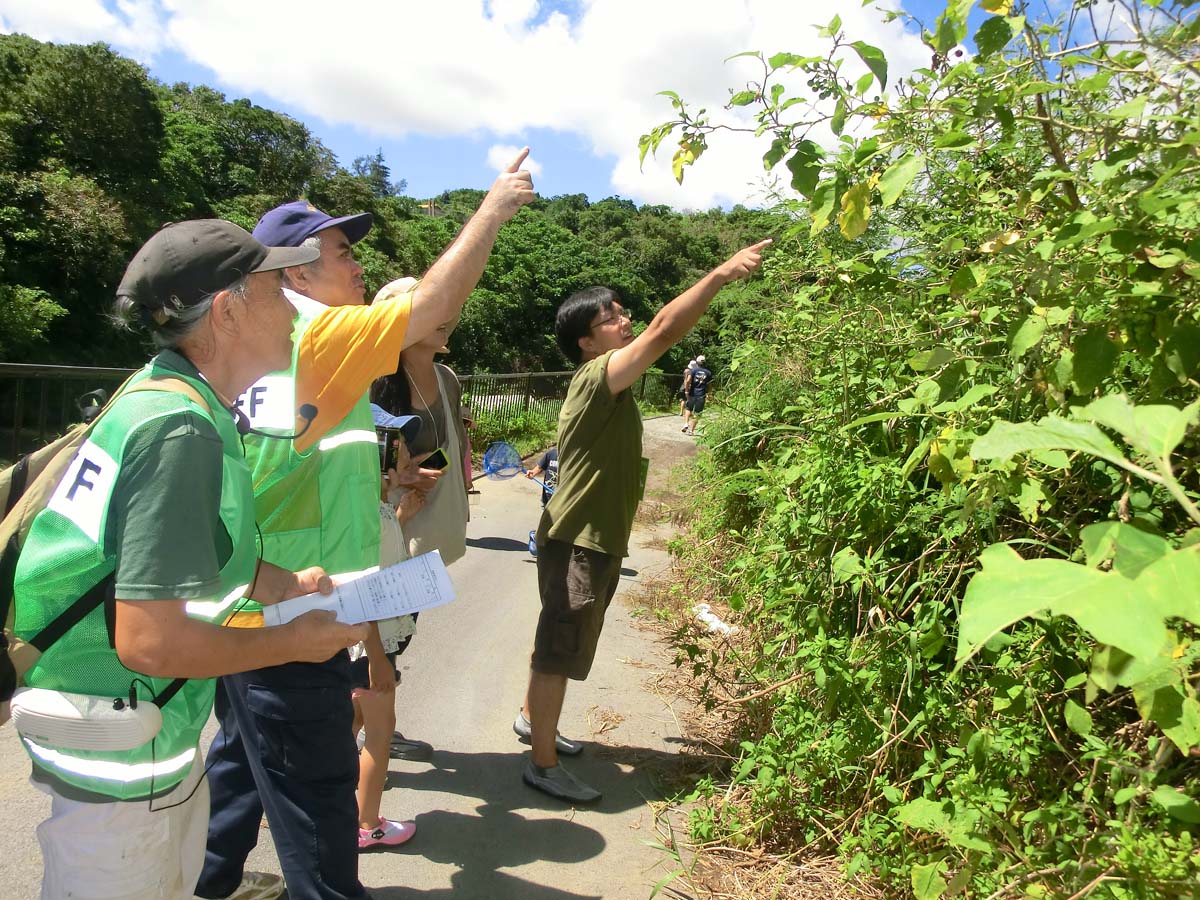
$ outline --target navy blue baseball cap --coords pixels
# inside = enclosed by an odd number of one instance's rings
[[[395,416],[388,413],[379,405],[372,403],[370,406],[376,427],[382,427],[399,429],[407,444],[411,444],[417,437],[421,429],[421,421],[419,416]]]
[[[335,218],[330,216],[307,201],[300,200],[280,205],[262,216],[253,230],[254,238],[269,246],[298,247],[308,238],[320,231],[333,227],[340,227],[350,244],[355,244],[368,233],[373,224],[373,216],[370,212]]]

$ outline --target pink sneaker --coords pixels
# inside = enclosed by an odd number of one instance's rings
[[[396,822],[388,820],[381,816],[378,821],[378,826],[370,831],[360,828],[358,834],[358,846],[360,850],[386,846],[397,846],[405,843],[415,835],[416,827],[414,822]]]

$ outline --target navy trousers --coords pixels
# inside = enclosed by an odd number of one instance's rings
[[[208,755],[211,809],[205,865],[195,893],[206,898],[227,898],[239,886],[247,856],[257,843],[264,809],[291,900],[359,900],[368,896],[358,879],[357,747],[352,732],[353,715],[349,658],[345,650],[324,664],[295,663],[223,677],[218,681],[215,711],[221,726]]]

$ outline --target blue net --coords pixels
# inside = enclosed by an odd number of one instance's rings
[[[514,446],[505,442],[494,442],[488,447],[483,456],[482,465],[483,472],[488,478],[501,479],[510,478],[522,473],[524,468],[520,455]]]

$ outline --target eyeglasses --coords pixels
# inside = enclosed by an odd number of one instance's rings
[[[631,316],[629,312],[623,309],[618,312],[599,322],[593,323],[590,327],[591,330],[602,326],[614,321],[621,320],[631,320]]]

